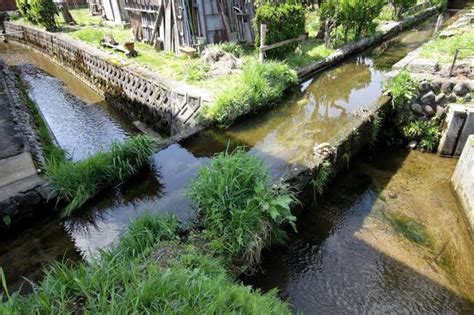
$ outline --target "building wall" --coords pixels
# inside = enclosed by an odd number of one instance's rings
[[[16,10],[16,4],[15,0],[1,0],[0,3],[0,11],[11,11]]]

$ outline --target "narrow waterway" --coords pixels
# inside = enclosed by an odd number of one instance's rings
[[[274,109],[238,124],[225,132],[208,130],[165,149],[154,155],[152,161],[152,171],[138,175],[128,183],[105,192],[87,205],[81,215],[65,222],[53,221],[45,222],[34,236],[0,242],[0,265],[4,267],[9,283],[13,286],[23,282],[22,276],[39,279],[38,266],[62,259],[88,259],[102,248],[109,246],[124,232],[131,221],[146,212],[157,213],[174,212],[181,220],[187,221],[196,215],[185,195],[185,189],[201,166],[206,164],[213,155],[239,145],[246,145],[251,152],[261,157],[267,162],[274,177],[282,176],[293,164],[304,163],[314,144],[331,141],[339,132],[350,129],[360,118],[354,112],[370,107],[382,93],[383,75],[396,62],[432,36],[436,16],[432,20],[404,33],[378,48],[358,55],[337,66],[317,75],[300,86],[300,91],[292,95],[282,104]],[[106,104],[85,85],[72,75],[43,56],[14,44],[0,44],[0,57],[10,64],[18,64],[18,55],[23,59],[20,66],[24,79],[28,82],[30,95],[38,104],[60,145],[68,150],[74,159],[79,159],[105,148],[113,141],[121,141],[135,132],[133,126]],[[29,259],[15,258],[15,241],[38,254]]]
[[[265,291],[276,288],[282,298],[288,301],[295,312],[328,314],[357,313],[451,314],[456,313],[472,314],[474,310],[474,242],[464,215],[450,186],[450,180],[457,161],[415,151],[409,152],[402,149],[393,149],[365,155],[351,166],[351,171],[340,175],[328,189],[328,193],[316,203],[306,205],[297,224],[298,233],[291,236],[287,246],[274,247],[264,252],[263,261],[257,274],[246,282]],[[424,245],[414,243],[395,231],[387,217],[394,214],[403,215],[423,224],[426,228],[426,241]]]

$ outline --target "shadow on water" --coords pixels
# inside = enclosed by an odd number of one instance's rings
[[[266,291],[277,287],[281,297],[289,302],[294,311],[306,313],[446,313],[473,313],[474,304],[446,286],[437,282],[414,268],[395,258],[402,244],[388,244],[389,251],[382,251],[366,240],[364,235],[377,238],[369,228],[364,227],[369,215],[381,216],[379,206],[383,198],[380,194],[398,173],[407,167],[407,152],[402,150],[392,150],[388,153],[377,153],[373,157],[354,163],[351,171],[338,176],[322,198],[317,203],[311,202],[306,203],[297,224],[298,233],[292,235],[285,246],[277,246],[265,251],[260,269],[254,277],[243,280],[248,284]],[[452,194],[451,190],[447,192],[434,191],[436,205],[447,203],[455,209],[458,205],[441,199],[443,194]],[[462,227],[453,226],[454,231],[460,231]],[[431,207],[430,201],[426,201],[426,207]],[[461,277],[472,277],[468,273]],[[408,183],[404,189],[411,189]],[[444,180],[450,180],[448,175]]]

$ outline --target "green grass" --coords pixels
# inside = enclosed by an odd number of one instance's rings
[[[311,181],[315,194],[316,196],[316,193],[320,195],[322,195],[329,181],[330,177],[332,173],[332,165],[330,162],[324,161],[317,171],[316,175],[314,177]]]
[[[322,41],[314,38],[310,38],[302,43],[298,49],[293,53],[289,54],[285,59],[288,65],[293,68],[298,68],[303,67],[310,64],[314,62],[320,61],[332,54],[335,50],[331,48],[326,47]]]
[[[123,143],[114,142],[109,152],[102,152],[90,157],[85,160],[77,162],[73,162],[69,160],[57,161],[49,161],[47,167],[46,174],[53,190],[58,194],[58,198],[67,202],[68,204],[62,212],[62,216],[69,216],[91,198],[95,196],[102,188],[119,185],[129,177],[134,175],[142,168],[148,164],[148,159],[154,151],[156,143],[153,139],[143,135],[139,135]]]
[[[182,243],[177,237],[178,223],[175,217],[157,217],[146,215],[133,223],[116,247],[108,251],[103,251],[99,257],[90,263],[83,262],[75,266],[59,263],[48,269],[43,280],[35,286],[33,293],[27,296],[21,296],[15,293],[2,296],[3,301],[0,305],[0,314],[69,314],[73,313],[90,314],[289,314],[288,305],[277,298],[274,291],[264,294],[232,281],[219,260],[203,254],[194,245]],[[2,276],[3,287],[7,286]],[[163,255],[166,250],[171,254]]]
[[[424,45],[421,51],[420,56],[424,58],[435,59],[442,63],[450,63],[452,62],[457,48],[461,48],[458,55],[458,60],[462,60],[469,56],[474,56],[474,32],[470,29],[466,29],[465,31],[448,38],[442,38],[438,37],[435,39]]]
[[[229,86],[218,95],[213,103],[203,108],[200,114],[202,120],[226,126],[229,125],[238,118],[249,113],[258,111],[259,109],[276,104],[283,96],[286,90],[297,83],[297,76],[295,72],[288,67],[285,63],[274,61],[270,61],[262,63],[254,61],[245,63],[241,77],[235,81],[233,85]]]
[[[396,212],[396,213],[385,214],[385,216],[392,227],[396,232],[404,237],[410,241],[423,246],[427,247],[431,247],[432,241],[424,225],[404,214]]]
[[[259,158],[253,156],[241,149],[237,149],[233,154],[227,153],[221,153],[212,160],[209,166],[200,170],[196,179],[189,189],[189,196],[199,208],[200,222],[203,228],[203,235],[208,241],[213,252],[229,261],[233,259],[243,259],[244,268],[248,266],[252,267],[259,259],[261,250],[266,246],[268,242],[281,241],[284,234],[280,228],[287,223],[293,226],[296,219],[291,212],[291,207],[296,201],[295,194],[285,185],[272,185],[268,171]]]
[[[81,26],[99,25],[103,25],[103,19],[99,16],[92,16],[88,8],[81,8],[75,9],[70,7],[70,12],[76,23]],[[65,23],[61,13],[60,13],[58,17],[57,18],[57,24],[60,26],[65,25]]]

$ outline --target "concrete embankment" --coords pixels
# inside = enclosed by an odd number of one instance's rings
[[[33,160],[39,160],[34,133],[30,126],[29,116],[20,99],[19,93],[15,86],[11,74],[0,62],[0,183],[0,230],[14,227],[18,222],[22,222],[48,209],[48,191],[45,180],[37,174],[37,168]]]
[[[474,135],[470,135],[465,145],[452,179],[453,186],[464,209],[472,229],[474,232]]]

